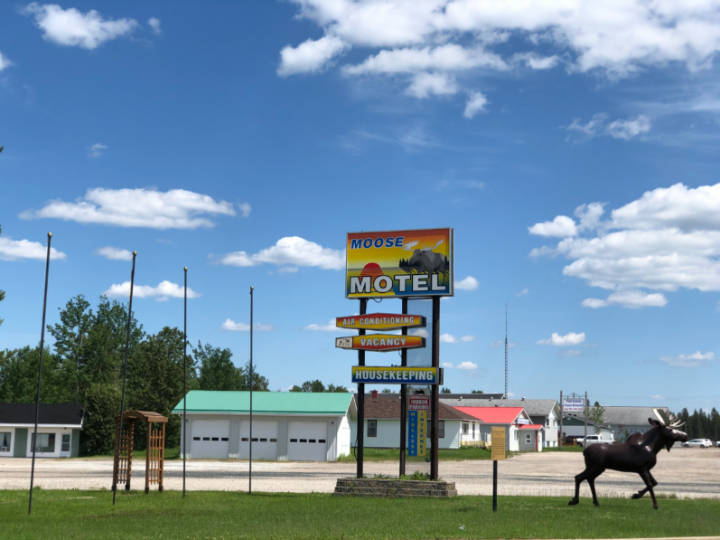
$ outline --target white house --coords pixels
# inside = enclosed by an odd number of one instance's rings
[[[480,436],[482,441],[489,445],[492,441],[491,433],[493,427],[504,427],[506,431],[506,451],[542,451],[543,444],[542,437],[543,426],[539,424],[532,424],[530,417],[522,407],[511,407],[489,406],[484,407],[462,406],[456,409],[477,420],[481,421],[481,431]]]
[[[400,423],[401,403],[399,394],[372,393],[365,396],[365,424],[363,444],[365,448],[400,448]],[[479,421],[440,402],[439,407],[438,434],[439,448],[459,448],[461,444],[470,439],[469,433],[480,433]],[[353,420],[352,427],[352,445],[356,447],[357,435],[357,423]],[[431,446],[430,441],[431,437],[428,431],[427,446]],[[474,425],[471,430],[470,424]],[[467,429],[468,434],[464,433]]]
[[[503,399],[494,394],[463,394],[446,396],[441,394],[440,398],[442,402],[454,407],[471,406],[479,406],[522,407],[528,414],[532,424],[542,424],[542,438],[544,447],[558,447],[560,408],[556,399]]]
[[[79,453],[79,437],[83,422],[83,411],[81,406],[77,404],[40,404],[38,418],[37,443],[35,451],[36,457],[76,457]],[[35,424],[36,404],[20,404],[0,403],[0,457],[28,457],[32,455],[32,442]]]
[[[357,414],[353,395],[349,393],[267,392],[252,392],[253,408],[252,437],[250,433],[250,393],[241,391],[205,391],[193,390],[186,395],[187,422],[186,426],[187,458],[238,458],[245,459],[249,458],[251,438],[253,459],[313,461],[335,461],[338,457],[350,454],[350,421]],[[183,399],[175,407],[172,412],[179,415],[183,415]],[[181,453],[186,451],[181,440]]]

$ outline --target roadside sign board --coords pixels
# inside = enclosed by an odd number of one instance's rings
[[[563,411],[567,413],[580,413],[584,412],[585,408],[584,397],[580,396],[575,397],[572,396],[568,397],[563,397]]]
[[[361,329],[386,331],[399,329],[409,327],[423,327],[426,323],[425,317],[419,315],[376,313],[371,314],[340,317],[336,317],[336,327],[347,329]]]
[[[408,446],[407,448],[408,456],[425,456],[427,449],[427,411],[421,410],[410,410],[408,413]]]
[[[393,334],[369,334],[365,335],[336,337],[335,347],[345,349],[385,352],[403,349],[420,348],[425,346],[425,338],[420,336]]]
[[[430,411],[430,396],[420,395],[410,395],[408,401],[408,410],[415,410]]]
[[[418,296],[416,297],[453,296],[453,229],[449,228],[432,229],[348,233],[346,251],[346,297],[351,298]]]
[[[504,460],[506,457],[506,428],[502,427],[491,427],[491,460]]]
[[[442,384],[442,369],[431,367],[386,367],[352,366],[352,383],[401,384],[432,385]]]

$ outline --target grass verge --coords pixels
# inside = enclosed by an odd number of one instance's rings
[[[621,538],[661,536],[672,537],[712,535],[720,531],[720,501],[660,499],[660,510],[653,510],[649,500],[605,499],[597,509],[586,499],[577,507],[567,507],[567,498],[533,497],[498,497],[498,512],[492,513],[491,498],[465,496],[446,499],[402,499],[337,497],[327,494],[281,494],[222,492],[189,492],[184,500],[179,492],[152,493],[146,496],[140,492],[118,493],[117,504],[113,507],[110,491],[60,491],[38,490],[33,496],[33,515],[27,516],[27,491],[0,491],[0,520],[3,538],[296,538],[301,539],[452,538]]]
[[[439,460],[467,460],[490,459],[490,450],[479,447],[464,447],[457,449],[439,449]],[[390,461],[399,459],[399,449],[373,448],[364,448],[363,457],[365,461]],[[408,462],[420,462],[429,460],[430,451],[429,449],[426,457],[405,457]],[[353,452],[348,456],[342,456],[337,460],[341,462],[355,462],[356,460]]]

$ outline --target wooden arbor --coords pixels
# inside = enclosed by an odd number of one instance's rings
[[[164,460],[164,454],[167,418],[159,413],[150,411],[128,410],[123,415],[123,431],[118,438],[120,416],[116,416],[116,433],[114,451],[114,461],[112,491],[116,491],[118,483],[124,483],[126,491],[130,489],[134,443],[134,430],[137,420],[145,421],[147,425],[147,442],[145,476],[145,494],[149,492],[150,484],[158,484],[158,491],[163,492]]]

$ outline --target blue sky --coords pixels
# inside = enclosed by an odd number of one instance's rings
[[[357,313],[357,302],[344,299],[344,244],[347,231],[454,227],[456,296],[443,300],[441,361],[446,367],[446,385],[454,391],[503,391],[505,304],[509,311],[511,394],[540,398],[587,390],[591,400],[610,405],[656,405],[709,409],[720,404],[717,330],[720,283],[719,85],[720,2],[530,2],[292,0],[206,3],[144,2],[3,3],[0,9],[0,184],[0,286],[7,294],[0,306],[0,347],[38,344],[46,233],[54,232],[47,322],[56,323],[59,308],[72,296],[126,298],[130,251],[137,250],[135,313],[148,332],[182,324],[182,266],[189,266],[189,339],[232,349],[237,363],[248,360],[249,285],[255,285],[255,362],[275,390],[311,379],[348,386],[355,354],[334,349],[334,337],[345,333],[326,326],[333,317]],[[372,311],[400,311],[400,300],[370,303]],[[373,366],[398,362],[396,353],[370,354]]]

